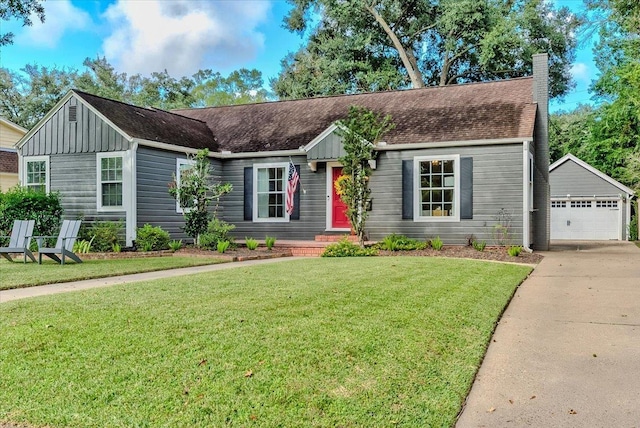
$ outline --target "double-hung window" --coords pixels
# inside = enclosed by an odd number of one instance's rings
[[[254,221],[274,222],[290,220],[286,209],[287,163],[279,163],[277,164],[270,164],[254,165],[254,188],[253,215]]]
[[[49,156],[37,156],[35,157],[31,157],[25,158],[24,165],[24,176],[23,185],[28,188],[33,190],[45,192],[49,191]]]
[[[438,156],[418,157],[414,158],[414,219],[418,221],[460,221],[460,158],[457,154],[449,156]]]
[[[124,189],[123,183],[124,155],[120,152],[114,152],[110,153],[97,153],[97,185],[98,211],[120,210],[123,209]]]
[[[176,184],[178,188],[180,188],[183,178],[186,174],[190,173],[195,165],[195,161],[191,159],[180,159],[180,158],[176,160]],[[176,198],[176,213],[183,213],[189,210],[189,208],[185,208],[181,206],[180,202],[180,198]]]

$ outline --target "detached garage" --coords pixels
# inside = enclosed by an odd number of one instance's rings
[[[552,240],[624,240],[628,239],[627,225],[631,215],[631,200],[634,194],[632,190],[583,161],[570,154],[568,154],[550,166],[551,212],[551,225],[550,236]]]

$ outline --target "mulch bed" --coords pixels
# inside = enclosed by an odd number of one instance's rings
[[[250,250],[245,247],[239,247],[235,249],[228,250],[224,253],[220,253],[216,251],[200,249],[193,247],[185,247],[173,253],[175,255],[182,256],[211,257],[220,258],[231,261],[240,261],[265,259],[287,257],[291,256],[291,251],[287,249],[280,249],[276,248],[269,250],[265,247],[259,247],[254,250]]]
[[[402,256],[400,255],[413,256],[442,257],[475,259],[528,264],[538,264],[543,258],[542,254],[534,253],[529,253],[523,250],[518,257],[513,257],[508,254],[506,248],[502,247],[486,247],[484,251],[480,252],[469,246],[444,246],[439,252],[431,248],[423,250],[407,251],[380,251],[380,256]]]

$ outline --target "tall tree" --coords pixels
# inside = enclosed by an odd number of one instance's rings
[[[309,43],[296,53],[284,59],[281,75],[271,83],[279,97],[295,97],[311,81],[316,95],[350,92],[379,88],[451,84],[519,76],[530,73],[533,53],[545,51],[550,55],[551,96],[562,96],[571,86],[570,66],[575,56],[575,30],[581,21],[566,8],[555,9],[549,2],[541,0],[355,0],[347,2],[335,0],[288,0],[294,7],[284,21],[289,30],[301,32],[310,31]],[[316,85],[316,79],[338,74],[343,85]],[[359,48],[360,55],[352,55]]]
[[[263,81],[261,72],[255,69],[250,69],[243,68],[232,72],[226,77],[222,76],[219,72],[214,72],[209,69],[199,71],[193,75],[194,85],[191,94],[193,98],[193,105],[197,107],[243,104],[255,102],[263,102],[269,99],[267,91],[263,87]]]
[[[22,20],[23,26],[29,26],[33,24],[31,18],[34,14],[41,22],[45,21],[44,7],[42,5],[42,0],[2,0],[0,3],[0,20],[5,21],[13,19]],[[10,32],[5,33],[0,33],[0,46],[8,45],[13,43],[14,34]]]

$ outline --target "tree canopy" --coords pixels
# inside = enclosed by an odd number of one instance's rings
[[[41,22],[45,21],[44,7],[42,5],[42,0],[2,0],[0,3],[0,21],[6,21],[16,19],[22,20],[23,26],[28,26],[32,25],[31,15],[35,15]],[[0,46],[8,45],[13,43],[14,34],[10,32],[5,33],[0,33]]]
[[[27,128],[34,126],[69,90],[73,88],[104,97],[140,106],[148,106],[166,110],[189,107],[202,107],[265,101],[269,98],[267,92],[263,87],[262,73],[257,70],[240,69],[232,72],[227,77],[208,69],[199,71],[191,77],[173,78],[166,70],[153,73],[149,76],[133,75],[119,72],[104,58],[99,57],[95,59],[86,58],[82,65],[86,68],[81,72],[76,69],[39,66],[35,64],[28,64],[18,72],[0,67],[0,115],[15,123]]]
[[[335,0],[289,0],[293,7],[285,21],[285,26],[292,31],[309,32],[309,39],[306,45],[283,60],[281,74],[271,82],[274,93],[283,98],[357,92],[431,85],[443,85],[517,77],[530,74],[533,53],[548,52],[550,57],[551,96],[563,96],[572,86],[570,68],[575,56],[575,31],[582,21],[566,8],[554,8],[552,4],[543,0],[357,0],[347,2]]]

